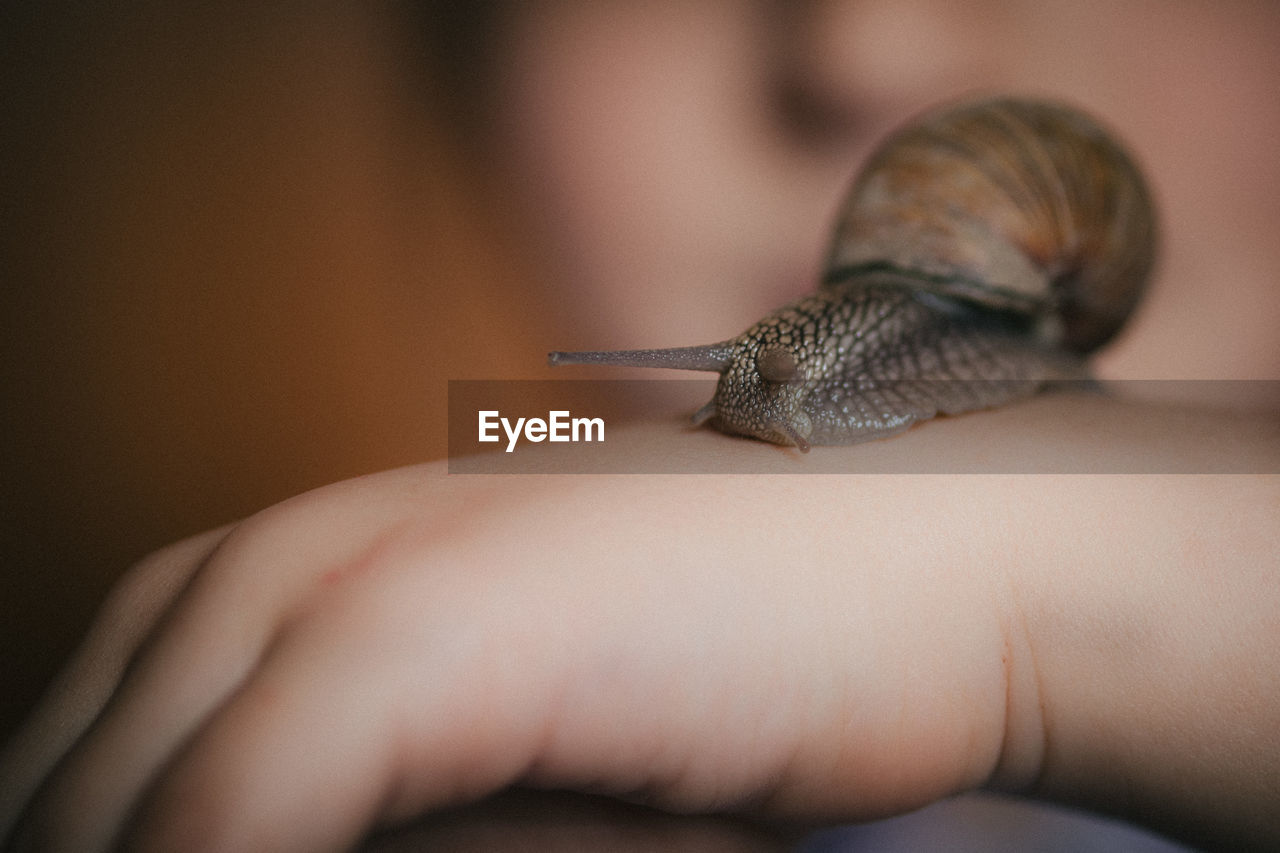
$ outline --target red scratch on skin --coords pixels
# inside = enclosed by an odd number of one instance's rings
[[[314,590],[330,590],[370,572],[396,565],[405,565],[405,557],[412,566],[421,563],[411,555],[427,553],[431,544],[449,539],[469,519],[483,516],[493,508],[505,506],[508,500],[500,492],[489,495],[473,496],[453,503],[448,509],[437,516],[410,515],[385,528],[364,548],[350,558],[338,561],[334,566],[317,575],[314,582]],[[397,553],[402,559],[394,559]]]
[[[402,533],[412,522],[407,520],[388,528],[356,556],[335,566],[319,575],[317,582],[319,587],[330,588],[365,574],[389,562],[386,558],[387,553],[402,545]]]

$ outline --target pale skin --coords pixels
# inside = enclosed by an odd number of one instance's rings
[[[1274,475],[704,476],[451,476],[437,463],[338,483],[162,551],[137,566],[108,602],[82,650],[3,758],[4,825],[25,808],[14,849],[312,850],[348,847],[370,829],[521,784],[608,792],[674,809],[824,820],[867,819],[906,811],[951,793],[985,786],[1107,809],[1207,847],[1274,846],[1280,839],[1275,803],[1280,752],[1280,478]],[[980,433],[1002,438],[1016,453],[1033,430],[1039,457],[1063,452],[1070,422],[1085,410],[1102,446],[1172,444],[1208,469],[1218,464],[1197,430],[1230,430],[1234,449],[1268,472],[1280,468],[1274,417],[1198,413],[1180,421],[1155,408],[1065,395],[933,423],[863,449],[881,459],[954,454]],[[798,473],[859,449],[818,449],[807,456],[658,419],[628,427],[618,453],[667,454],[675,441],[733,468],[763,453]]]

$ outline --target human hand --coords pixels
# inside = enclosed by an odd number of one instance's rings
[[[344,484],[296,499],[244,523],[223,538],[143,565],[141,575],[179,571],[190,578],[137,651],[106,709],[46,786],[29,824],[55,848],[91,849],[107,842],[137,807],[132,839],[140,848],[247,847],[312,849],[349,844],[368,826],[480,796],[512,782],[608,791],[682,810],[758,809],[788,815],[888,814],[988,780],[1001,758],[1005,697],[1000,602],[991,582],[942,581],[933,563],[917,578],[934,592],[899,583],[883,568],[859,569],[817,559],[833,544],[811,534],[811,547],[782,556],[748,536],[736,545],[706,539],[703,518],[668,500],[680,480],[627,478],[607,485],[619,504],[643,513],[645,524],[605,511],[597,482],[534,488],[519,501],[504,493],[527,483],[447,481],[435,470],[409,470]],[[774,507],[738,494],[732,479],[699,482],[702,505],[740,506],[739,523],[765,532]],[[793,506],[812,502],[794,480],[774,496]]]
[[[78,665],[4,761],[11,813],[38,783],[15,845],[98,850],[122,839],[130,849],[341,849],[370,829],[518,784],[607,792],[680,811],[738,811],[800,819],[861,819],[902,812],[953,792],[988,785],[1100,804],[1122,792],[1128,813],[1174,828],[1186,816],[1218,839],[1278,831],[1269,813],[1277,711],[1274,573],[1275,478],[901,477],[450,477],[434,465],[345,482],[283,503],[235,527],[186,542],[141,564],[107,608]],[[918,453],[923,445],[909,435],[888,446]],[[1217,560],[1211,585],[1200,571],[1205,553]],[[1186,798],[1208,804],[1208,815],[1185,811]],[[705,436],[734,454],[747,445]]]

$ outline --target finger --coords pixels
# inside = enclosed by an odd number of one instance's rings
[[[199,572],[128,666],[120,684],[86,732],[66,754],[38,790],[16,829],[17,849],[94,850],[105,847],[120,818],[154,770],[207,711],[228,692],[256,658],[268,628],[266,616],[225,610],[207,583],[207,573],[221,570],[221,553]]]
[[[228,526],[184,540],[145,559],[126,574],[104,604],[81,645],[0,757],[0,839],[6,836],[39,783],[93,721],[116,688],[127,663],[163,613],[189,581],[198,566],[206,560],[232,527]]]
[[[422,500],[411,487],[421,475],[412,468],[324,488],[276,506],[236,526],[192,579],[131,662],[119,686],[93,724],[42,785],[22,817],[17,832],[26,849],[101,850],[113,836],[149,781],[199,725],[253,671],[275,631],[329,577],[341,577],[346,570],[371,564],[383,531],[400,523],[405,513],[422,514]]]
[[[306,618],[278,637],[254,674],[207,722],[150,791],[120,846],[132,850],[232,850],[317,851],[346,849],[380,819],[405,818],[427,805],[474,799],[521,775],[537,750],[551,702],[553,655],[515,667],[495,666],[495,646],[505,646],[506,631],[471,608],[461,607],[458,595],[419,581],[392,584],[383,568],[380,581],[358,592],[346,587],[325,606],[313,604]],[[420,762],[429,755],[430,778],[409,786],[406,765]]]
[[[256,664],[274,631],[327,578],[340,578],[344,572],[377,563],[373,553],[385,531],[402,524],[407,513],[428,536],[432,525],[452,523],[447,511],[434,518],[427,510],[432,502],[414,487],[422,477],[414,468],[330,486],[280,504],[238,525],[213,553],[138,650],[120,684],[90,728],[70,750],[37,791],[15,830],[27,848],[97,850],[109,841],[149,780],[214,707],[221,703]]]
[[[674,853],[783,853],[794,849],[799,833],[720,816],[678,815],[598,796],[516,789],[474,805],[438,814],[366,839],[359,847],[360,853],[419,853],[425,850],[447,850],[453,853],[500,853],[531,850],[627,853],[648,853],[658,850]]]
[[[366,542],[347,525],[334,524],[319,533],[304,523],[315,501],[304,500],[272,509],[241,524],[222,541],[138,649],[121,682],[86,733],[76,743],[39,790],[17,831],[25,843],[38,848],[92,850],[105,845],[151,776],[209,712],[231,692],[256,663],[281,617],[332,559],[348,558]]]

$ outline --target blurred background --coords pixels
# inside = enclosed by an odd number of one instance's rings
[[[1015,91],[1076,101],[1117,130],[1147,168],[1163,213],[1160,272],[1135,322],[1098,362],[1106,377],[1279,380],[1280,139],[1280,6],[1264,0],[1063,0],[1034,4],[1005,0],[595,0],[183,3],[137,0],[95,4],[52,0],[3,4],[0,143],[3,493],[0,527],[0,737],[9,732],[72,647],[113,579],[154,548],[327,482],[444,455],[447,379],[543,378],[548,349],[702,344],[736,334],[770,309],[814,288],[834,212],[854,168],[876,139],[923,107],[973,91]]]

